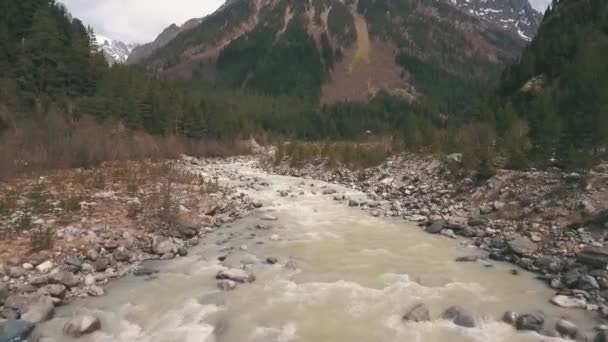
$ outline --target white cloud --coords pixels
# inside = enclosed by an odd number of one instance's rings
[[[146,42],[151,41],[166,27],[173,23],[180,24],[191,18],[202,17],[215,11],[226,0],[172,0],[168,1],[160,0],[59,0],[65,4],[74,17],[81,19],[85,24],[93,27],[95,31],[111,38],[129,42]]]
[[[530,3],[534,8],[542,13],[544,13],[548,6],[551,2],[551,0],[530,0]]]

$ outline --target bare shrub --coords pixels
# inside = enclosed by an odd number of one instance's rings
[[[32,231],[30,237],[30,247],[32,251],[36,252],[40,251],[49,250],[53,248],[54,244],[54,234],[51,228],[40,228]]]

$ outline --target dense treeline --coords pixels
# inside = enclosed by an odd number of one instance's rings
[[[595,160],[605,155],[608,142],[608,18],[608,2],[601,0],[588,0],[582,1],[568,0],[554,1],[546,14],[538,35],[515,64],[505,70],[499,91],[500,96],[507,101],[511,101],[515,112],[528,123],[530,131],[530,143],[529,156],[537,160],[546,160],[548,156],[557,158],[564,166],[588,166]]]

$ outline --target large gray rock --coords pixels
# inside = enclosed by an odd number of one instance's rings
[[[563,307],[566,308],[586,308],[587,303],[585,299],[584,299],[562,295],[557,295],[551,299],[551,303],[557,306]]]
[[[557,331],[561,336],[574,339],[578,334],[579,330],[577,326],[573,323],[564,319],[559,319],[556,323],[555,328]]]
[[[131,257],[129,252],[126,247],[122,246],[121,246],[114,250],[112,254],[115,260],[120,262],[124,262],[129,261],[130,257]]]
[[[30,322],[28,322],[21,320],[9,320],[3,324],[0,330],[0,342],[17,342],[26,340],[27,338],[34,329],[35,325]]]
[[[110,262],[109,258],[105,257],[97,257],[92,266],[93,266],[94,270],[98,272],[104,272],[110,264]]]
[[[473,328],[471,327],[475,327],[475,321],[472,315],[460,306],[454,306],[449,308],[441,314],[441,318],[448,320],[453,321],[453,323],[459,326]]]
[[[454,216],[450,216],[452,217],[449,217],[445,225],[448,228],[455,230],[461,230],[467,227],[468,221],[468,219],[464,217]]]
[[[403,320],[417,322],[430,321],[430,313],[428,307],[424,304],[421,303],[413,307],[403,316]]]
[[[53,317],[54,311],[54,306],[53,302],[49,297],[45,296],[41,296],[35,301],[29,304],[25,312],[22,312],[21,318],[22,320],[36,324],[47,321]]]
[[[171,239],[166,237],[160,236],[156,236],[153,238],[152,245],[152,249],[154,253],[154,254],[161,255],[161,256],[172,252],[175,247],[175,246]]]
[[[71,337],[76,338],[80,337],[84,335],[89,334],[101,329],[101,321],[97,317],[90,315],[82,315],[73,318],[66,322],[63,328],[64,334]]]
[[[4,302],[9,295],[9,290],[8,285],[4,283],[0,283],[0,305],[1,307],[4,303]]]
[[[67,289],[65,285],[59,284],[49,284],[39,289],[39,293],[44,295],[48,295],[52,297],[58,298],[62,298],[65,296]]]
[[[524,236],[520,235],[516,235],[513,239],[507,242],[508,249],[514,254],[522,256],[528,255],[534,253],[537,249],[537,245],[528,238]]]
[[[246,271],[242,269],[229,269],[220,271],[216,276],[216,279],[221,280],[225,279],[234,281],[240,283],[250,283],[256,280],[255,275]]]
[[[537,331],[541,330],[545,321],[544,313],[539,312],[534,313],[526,314],[521,315],[517,318],[515,326],[517,330]]]
[[[581,251],[578,255],[578,261],[583,264],[602,269],[606,269],[608,262],[608,247],[600,247],[590,246]]]
[[[426,232],[432,234],[439,234],[444,228],[444,221],[435,221],[429,226],[425,229]]]
[[[62,270],[56,270],[49,274],[48,281],[51,283],[56,284],[60,284],[64,285],[69,288],[77,286],[80,280],[72,273],[68,271]]]

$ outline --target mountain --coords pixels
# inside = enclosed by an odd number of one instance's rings
[[[135,64],[147,58],[157,50],[163,47],[176,37],[181,33],[192,29],[200,24],[203,19],[199,18],[195,18],[187,21],[187,22],[180,26],[173,24],[166,28],[153,42],[141,45],[134,48],[126,62],[128,64]]]
[[[462,10],[498,27],[500,27],[514,35],[516,35],[527,41],[532,40],[542,20],[542,14],[533,8],[527,0],[446,0]]]
[[[608,141],[608,64],[605,59],[608,54],[608,2],[604,0],[563,0],[553,2],[553,6],[547,11],[537,35],[518,60],[506,69],[501,78],[499,93],[503,100],[511,105],[529,125],[531,139],[534,151],[544,155],[555,156],[568,162],[584,163],[605,152]]]
[[[97,34],[95,35],[97,44],[103,53],[108,63],[111,65],[118,63],[122,64],[126,62],[133,49],[137,47],[137,44],[126,44],[126,43],[108,38],[102,35]]]
[[[468,98],[485,87],[484,83],[496,78],[503,65],[517,56],[534,32],[540,15],[531,8],[526,0],[495,1],[491,0],[439,0],[431,1],[409,0],[312,0],[307,2],[286,0],[229,0],[215,13],[205,18],[195,27],[179,34],[142,61],[150,70],[173,77],[199,77],[232,87],[249,89],[264,94],[294,96],[328,104],[344,101],[367,101],[380,91],[387,91],[412,102],[431,97],[453,108],[466,103]]]

